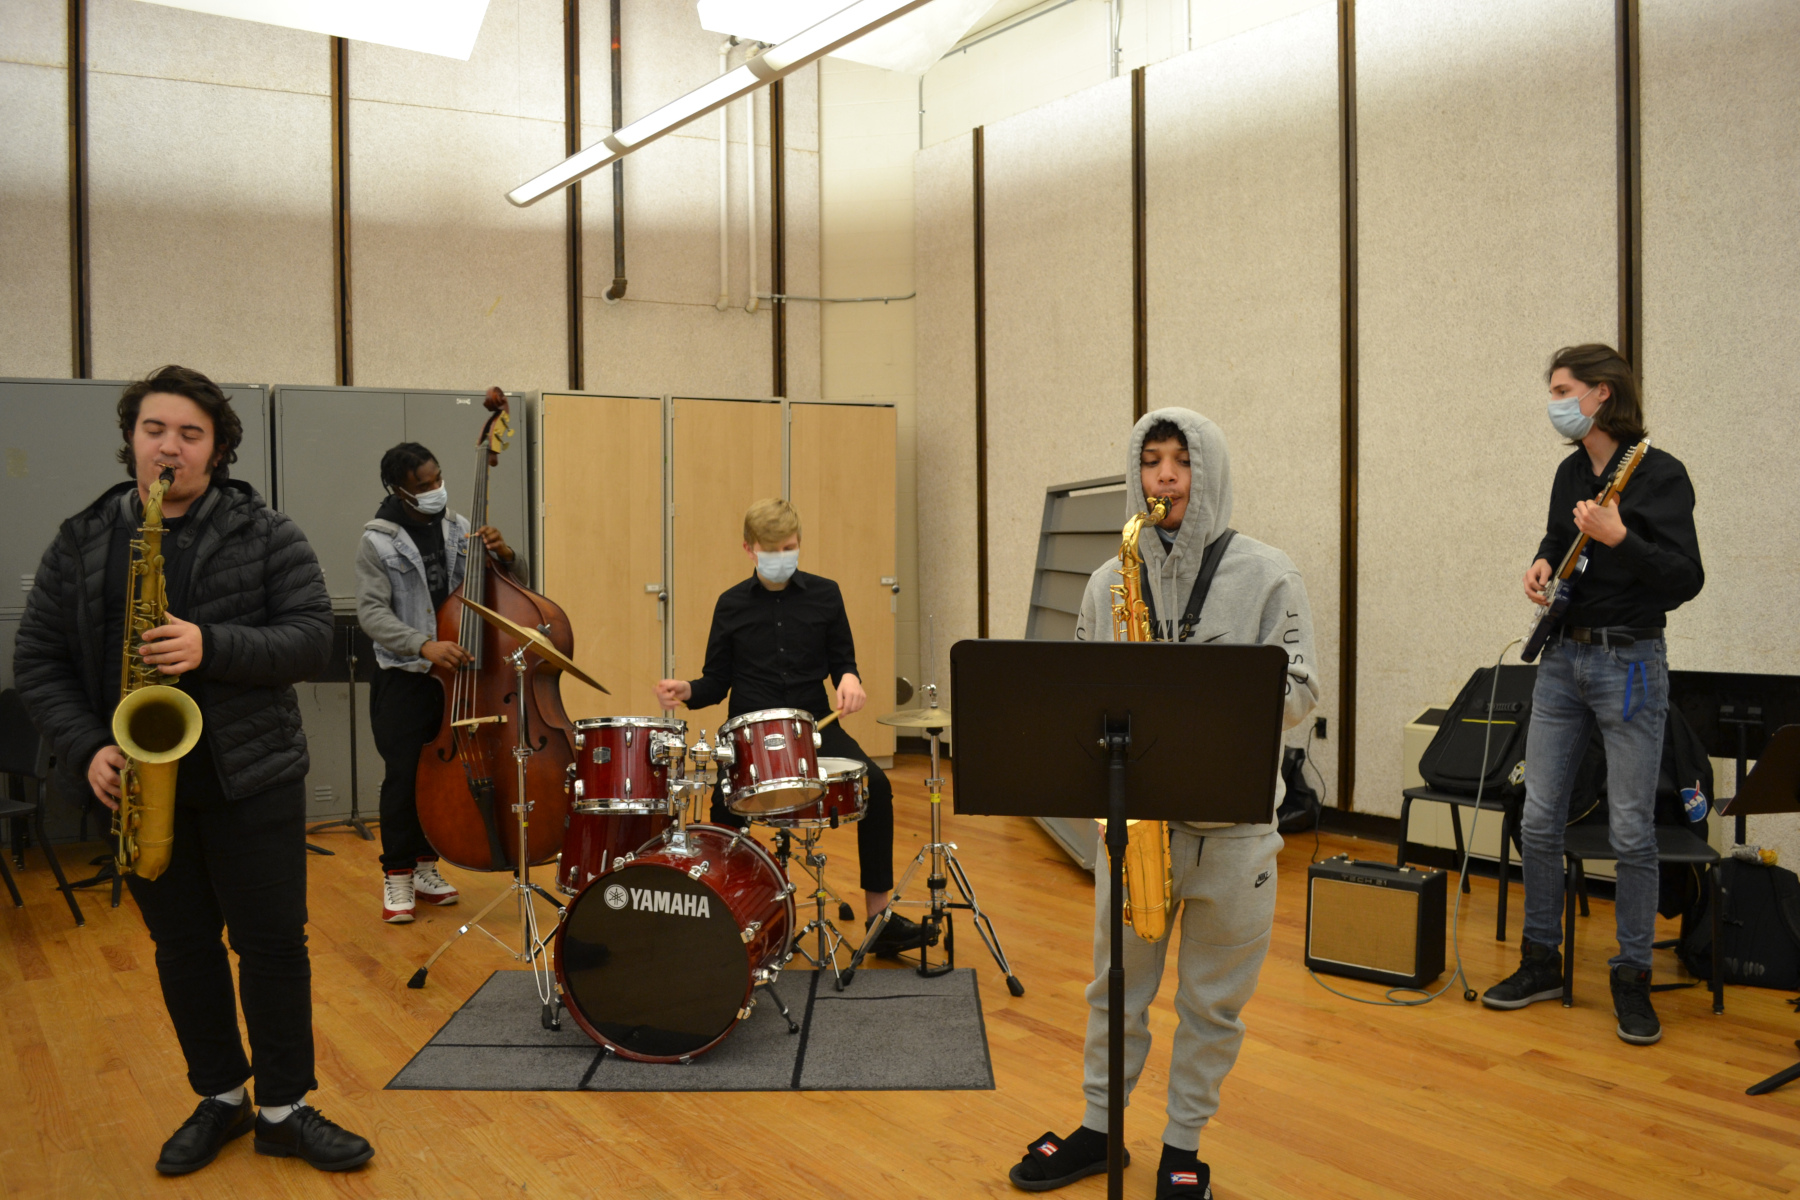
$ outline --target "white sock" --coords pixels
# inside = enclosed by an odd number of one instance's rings
[[[291,1105],[267,1106],[260,1109],[260,1115],[262,1119],[272,1124],[279,1124],[299,1108],[307,1105],[304,1097]]]
[[[245,1087],[241,1085],[229,1091],[212,1096],[211,1099],[234,1106],[241,1105],[245,1099],[246,1093]]]

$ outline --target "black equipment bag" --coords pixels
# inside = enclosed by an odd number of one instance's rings
[[[1723,902],[1721,916],[1720,965],[1725,984],[1793,990],[1800,987],[1800,880],[1792,870],[1730,858],[1721,863]],[[1690,973],[1701,979],[1710,979],[1712,967],[1712,933],[1708,894],[1704,889],[1696,909],[1685,917],[1677,953]]]
[[[1500,798],[1516,765],[1524,758],[1536,671],[1536,666],[1505,665],[1498,668],[1500,675],[1496,686],[1493,666],[1480,669],[1473,674],[1453,702],[1419,763],[1419,772],[1431,789],[1474,796],[1479,788],[1484,797]],[[1489,746],[1485,765],[1482,760],[1484,741]],[[1493,712],[1487,709],[1493,690]]]

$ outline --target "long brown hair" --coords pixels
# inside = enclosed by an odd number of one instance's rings
[[[1646,436],[1642,403],[1636,374],[1630,364],[1612,346],[1596,343],[1559,348],[1546,371],[1546,382],[1559,369],[1567,368],[1576,380],[1591,387],[1606,384],[1611,394],[1594,415],[1594,425],[1620,443],[1635,443]]]

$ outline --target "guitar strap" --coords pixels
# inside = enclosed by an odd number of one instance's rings
[[[1192,637],[1213,580],[1226,549],[1236,534],[1235,529],[1228,528],[1204,550],[1199,572],[1190,593],[1180,624],[1180,631],[1175,641],[1186,642]],[[1157,635],[1156,640],[1163,640],[1156,614],[1154,593],[1149,585],[1147,564],[1140,562],[1140,592],[1147,606],[1151,629]]]

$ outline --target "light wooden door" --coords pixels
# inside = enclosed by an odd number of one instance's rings
[[[748,577],[752,568],[741,549],[744,512],[755,500],[782,495],[782,434],[781,405],[771,402],[675,399],[673,435],[674,508],[673,561],[674,678],[693,680],[701,674],[713,611],[720,593]],[[723,704],[688,717],[691,726],[715,730],[726,718],[727,706]]]
[[[842,722],[870,757],[886,757],[895,751],[895,730],[874,719],[895,709],[895,595],[891,589],[896,570],[896,415],[892,407],[821,404],[791,405],[790,460],[791,500],[802,519],[801,569],[836,580],[842,590],[868,703],[864,710]]]
[[[573,628],[575,661],[612,693],[606,696],[565,674],[561,692],[570,718],[659,713],[652,688],[663,672],[662,612],[658,595],[646,586],[663,583],[663,477],[662,412],[660,399],[546,394],[542,404],[544,593],[566,611]]]

